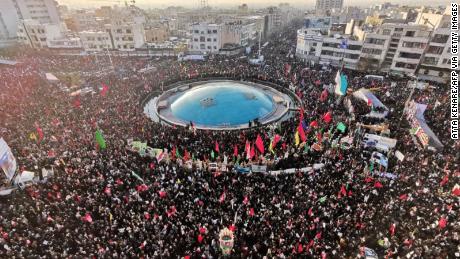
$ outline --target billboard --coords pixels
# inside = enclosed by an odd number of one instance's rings
[[[328,29],[332,25],[332,21],[331,17],[314,17],[310,18],[305,18],[304,23],[304,27],[308,29],[308,28],[312,28],[312,29],[316,28],[321,29]]]

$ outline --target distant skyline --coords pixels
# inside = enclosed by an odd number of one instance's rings
[[[303,8],[314,8],[315,4],[315,0],[208,0],[208,4],[212,7],[216,8],[220,7],[225,8],[231,8],[246,3],[251,8],[257,8],[277,5],[284,2],[291,4],[291,5]],[[344,0],[344,6],[351,6],[368,7],[375,4],[390,2],[394,4],[407,5],[423,5],[430,6],[447,5],[451,2],[447,0],[431,0],[427,1],[411,0],[390,1],[380,0]],[[197,8],[200,4],[200,0],[190,0],[186,1],[180,0],[135,0],[138,7],[143,8],[165,8],[169,6],[181,6],[189,8]],[[57,0],[58,4],[66,5],[71,8],[86,8],[111,5],[117,5],[122,6],[126,2],[123,0]]]

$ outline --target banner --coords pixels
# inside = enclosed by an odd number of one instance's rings
[[[335,89],[335,93],[338,95],[345,95],[347,91],[348,84],[346,75],[340,73],[340,71],[338,71],[335,80],[335,84],[336,82]]]
[[[251,171],[257,173],[262,173],[267,172],[267,166],[265,165],[251,165]]]
[[[3,138],[0,138],[0,166],[2,169],[8,180],[9,182],[13,178],[16,171],[17,165],[16,160],[10,148],[4,140]]]

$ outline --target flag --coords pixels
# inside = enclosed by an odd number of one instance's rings
[[[396,227],[394,223],[390,225],[390,229],[389,229],[391,236],[394,236],[395,231]]]
[[[253,217],[255,215],[254,208],[250,208],[249,211],[249,216]]]
[[[302,106],[299,111],[299,119],[301,122],[304,118],[304,110]]]
[[[326,201],[326,196],[324,196],[318,200],[320,201],[318,202],[322,203]]]
[[[300,122],[297,128],[298,134],[299,135],[301,140],[303,141],[301,142],[305,142],[306,140],[305,132],[304,131],[301,123]]]
[[[29,139],[36,141],[37,141],[37,137],[36,137],[35,133],[30,133],[29,135]]]
[[[134,177],[142,182],[144,182],[144,180],[138,175],[133,171],[131,171],[131,173]]]
[[[204,239],[202,235],[200,233],[197,238],[198,243],[202,243],[203,239]]]
[[[281,137],[280,135],[276,134],[275,135],[273,138],[272,143],[272,149],[276,147],[277,143],[280,141]]]
[[[95,138],[98,145],[99,145],[100,149],[105,149],[106,147],[106,143],[102,134],[100,130],[98,129],[95,134]]]
[[[39,138],[38,136],[38,142],[41,142],[43,140],[44,136],[44,134],[41,128],[37,125],[36,128]]]
[[[325,88],[322,92],[319,100],[322,102],[326,101],[328,96],[328,92]]]
[[[214,159],[215,156],[214,151],[215,150],[211,150],[211,154],[210,154],[212,159]]]
[[[79,97],[78,96],[74,99],[74,103],[73,104],[75,108],[80,108],[81,106],[81,102]]]
[[[448,181],[448,175],[445,175],[440,183],[441,186],[444,186]]]
[[[439,218],[438,224],[439,228],[443,229],[444,228],[446,227],[447,223],[447,222],[446,218],[442,217],[441,218],[440,220]]]
[[[165,198],[167,195],[168,194],[164,191],[159,191],[158,193],[160,197],[161,198]]]
[[[238,149],[237,145],[234,145],[234,152],[233,153],[236,158],[238,155]]]
[[[345,95],[347,90],[348,84],[346,75],[341,74],[339,70],[335,78],[335,84],[336,82],[335,89],[335,93],[338,95]]]
[[[225,199],[226,195],[225,190],[221,195],[219,199],[219,202],[222,203],[226,200]]]
[[[177,158],[181,158],[181,156],[178,149],[174,149],[176,150],[175,155]]]
[[[344,123],[340,122],[337,124],[337,129],[343,133],[344,133],[346,129],[346,125]]]
[[[295,144],[297,147],[300,143],[299,133],[297,130],[295,133],[295,137],[294,135],[295,139]]]
[[[108,195],[109,197],[111,194],[111,188],[108,186],[106,186],[104,190],[104,193]]]
[[[250,150],[250,159],[252,159],[255,155],[255,148],[253,143]]]
[[[215,150],[218,154],[219,152],[219,145],[217,141],[215,141]]]
[[[100,91],[101,96],[105,97],[107,93],[109,88],[106,84],[102,83],[101,82],[102,88],[101,93]]]
[[[367,104],[368,106],[372,106],[372,100],[369,98],[367,98]]]
[[[457,184],[453,187],[452,191],[452,195],[459,196],[460,196],[460,186],[457,185]]]
[[[246,205],[250,202],[249,201],[248,196],[245,196],[243,200],[243,204]]]
[[[251,147],[249,141],[246,141],[245,149],[246,155],[246,159],[248,159],[248,161],[251,157]]]
[[[185,148],[184,153],[184,157],[183,157],[185,161],[191,160],[190,159],[190,154]]]
[[[82,221],[90,223],[94,222],[93,221],[90,213],[86,213],[85,216],[82,217]]]
[[[256,146],[261,153],[264,154],[264,145],[262,139],[259,134],[258,134],[257,138],[255,144],[256,142]]]
[[[315,128],[318,127],[318,124],[316,120],[315,120],[311,122],[310,125],[311,128]]]
[[[300,243],[298,243],[297,248],[297,253],[302,253],[303,251],[303,245]]]
[[[326,113],[325,113],[322,118],[326,123],[329,123],[332,119],[332,115],[330,111]]]
[[[383,186],[378,180],[376,183],[375,181],[374,187],[377,188],[383,188]]]
[[[343,196],[346,196],[347,194],[347,192],[345,186],[342,184],[340,191]]]
[[[399,199],[404,201],[408,199],[408,195],[407,194],[403,194],[399,196]]]

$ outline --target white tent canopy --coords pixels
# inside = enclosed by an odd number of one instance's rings
[[[51,73],[45,73],[45,76],[47,80],[51,82],[55,82],[59,81],[59,79]]]

